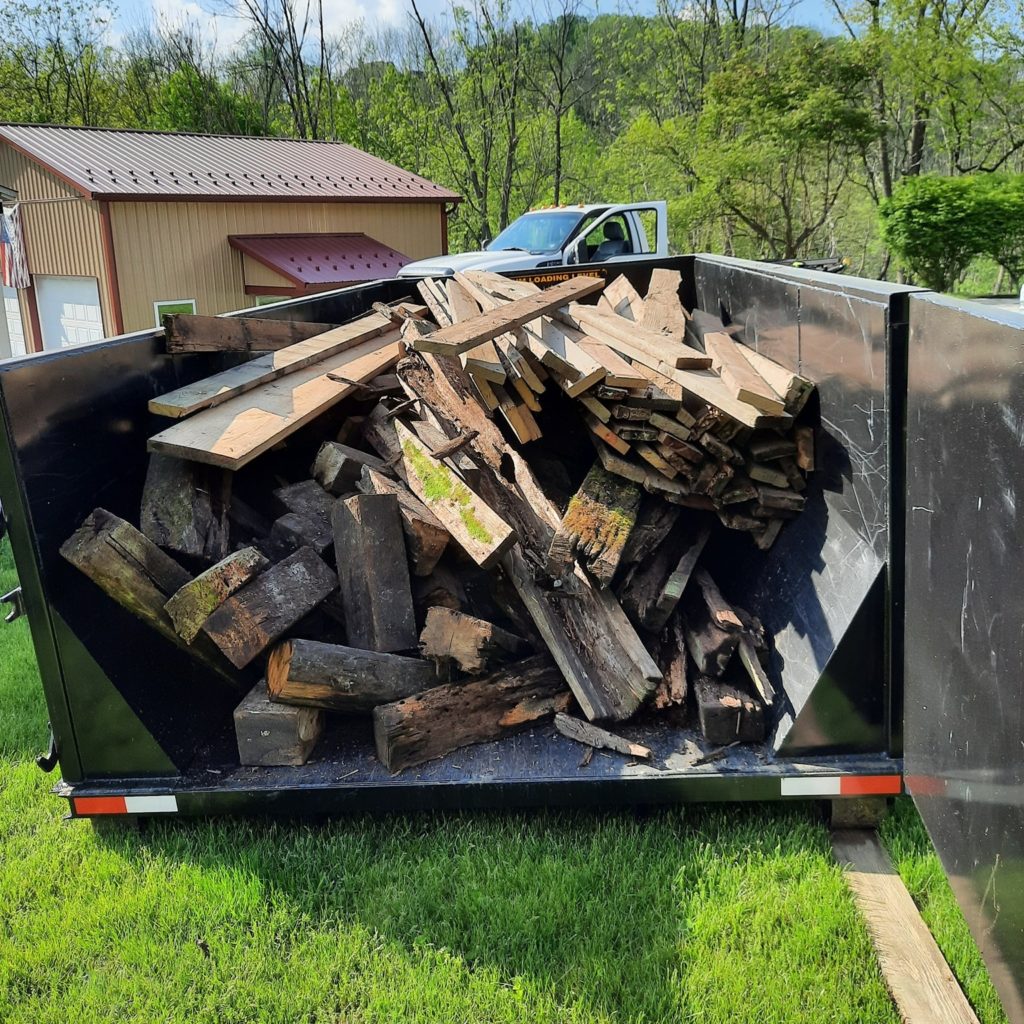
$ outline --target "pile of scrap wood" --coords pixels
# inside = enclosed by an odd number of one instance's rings
[[[153,435],[137,527],[100,507],[63,546],[61,554],[115,600],[247,695],[234,713],[240,761],[246,765],[304,764],[322,732],[325,712],[367,718],[381,762],[396,771],[549,719],[564,736],[639,759],[652,751],[600,726],[653,715],[683,726],[693,720],[712,747],[763,739],[776,693],[766,669],[771,641],[758,620],[723,597],[714,576],[759,548],[766,550],[804,505],[805,474],[814,468],[814,432],[806,407],[812,384],[740,343],[717,318],[681,306],[679,272],[655,270],[644,298],[625,280],[574,276],[545,289],[482,272],[420,282],[418,299],[373,309],[345,326],[243,318],[174,317],[166,326],[168,353],[217,352],[235,365],[150,401],[150,412],[175,421]]]

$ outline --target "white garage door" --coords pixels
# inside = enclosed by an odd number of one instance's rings
[[[40,323],[45,351],[98,341],[104,337],[97,279],[84,277],[65,277],[36,275],[34,279]]]

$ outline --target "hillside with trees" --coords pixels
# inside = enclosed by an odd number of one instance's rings
[[[787,258],[845,255],[855,273],[892,278],[899,274],[946,289],[968,282],[977,289],[1020,287],[1024,260],[1024,3],[981,0],[832,0],[837,29],[831,36],[800,24],[786,0],[658,0],[654,14],[594,13],[580,0],[542,0],[527,10],[503,0],[475,0],[441,20],[428,18],[413,0],[401,28],[351,24],[340,34],[328,32],[318,0],[209,0],[242,31],[235,45],[221,45],[209,24],[158,26],[115,36],[92,5],[0,1],[0,21],[9,26],[0,60],[0,119],[185,131],[279,135],[346,141],[458,190],[466,198],[450,225],[452,247],[477,247],[530,206],[581,201],[668,198],[672,246],[678,251],[709,250],[744,256]]]

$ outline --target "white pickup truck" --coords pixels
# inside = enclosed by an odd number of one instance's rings
[[[664,200],[644,203],[620,205],[596,204],[557,207],[530,211],[513,222],[481,251],[444,255],[407,264],[397,274],[401,277],[443,277],[470,269],[504,272],[582,263],[617,262],[668,257],[667,210]]]

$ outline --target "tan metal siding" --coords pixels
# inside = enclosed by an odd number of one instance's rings
[[[228,246],[227,236],[237,234],[360,231],[416,260],[442,252],[441,205],[429,203],[316,203],[120,202],[109,203],[125,331],[153,326],[153,301],[194,298],[199,313],[214,314],[251,305],[253,300],[244,293],[242,254]]]
[[[105,333],[115,334],[115,323],[112,314],[109,283],[104,262],[102,232],[99,204],[84,198],[75,190],[34,162],[6,144],[0,142],[0,183],[17,191],[19,200],[29,200],[21,208],[30,273],[35,274],[98,278]],[[32,202],[41,199],[51,202]]]

